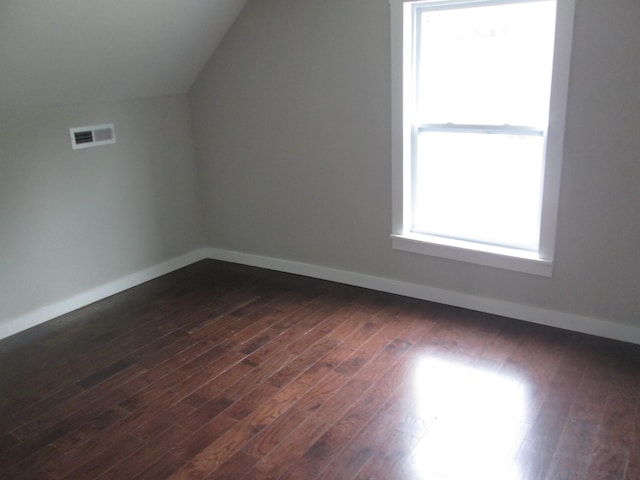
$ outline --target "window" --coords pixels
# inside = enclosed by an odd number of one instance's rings
[[[551,276],[567,90],[574,0],[391,0],[392,16],[393,182],[393,246],[398,249],[542,275]]]

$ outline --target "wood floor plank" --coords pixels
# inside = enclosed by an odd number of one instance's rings
[[[354,400],[354,392],[364,388],[366,384],[359,380],[350,379],[333,371],[320,381],[294,404],[294,406],[265,428],[243,447],[243,451],[252,456],[255,462],[271,452],[278,446],[283,450],[291,454],[293,445],[304,447],[305,443],[299,433],[310,439],[326,430],[334,417],[340,417],[341,412],[345,411]],[[320,410],[324,404],[330,400],[329,405]],[[328,417],[328,411],[333,417]]]
[[[640,469],[640,347],[480,313],[294,275],[216,261],[202,261],[84,308],[0,342],[0,478],[21,479],[275,479],[405,480],[483,478],[529,480],[590,479],[638,480]]]
[[[154,465],[164,456],[168,453],[174,445],[184,439],[189,433],[187,430],[179,426],[173,425],[162,433],[164,434],[154,441],[145,444],[134,453],[123,460],[116,463],[114,466],[98,477],[102,480],[118,480],[135,477],[144,473],[150,465]]]
[[[397,479],[403,478],[400,473],[401,467],[409,455],[415,448],[418,442],[418,438],[391,430],[385,435],[383,444],[379,444],[375,451],[375,454],[371,456],[354,477],[354,480],[374,480]]]
[[[622,448],[618,445],[610,445],[603,443],[599,443],[595,446],[588,464],[586,478],[593,480],[624,480],[629,460],[627,449]]]
[[[217,415],[198,430],[173,447],[171,453],[180,458],[187,461],[192,459],[210,445],[218,438],[228,430],[237,425],[238,420],[222,413]]]
[[[116,406],[101,413],[76,429],[71,431],[52,443],[57,449],[66,454],[74,449],[79,445],[87,441],[106,429],[122,420],[131,413],[117,406]]]
[[[371,420],[333,459],[321,472],[318,477],[329,480],[338,478],[347,479],[353,478],[374,456],[383,451],[391,426],[388,422],[388,417],[380,415],[375,415]]]
[[[248,446],[248,451],[261,454],[264,456],[249,473],[247,478],[274,478],[285,472],[288,465],[302,457],[307,447],[311,449],[325,438],[336,438],[336,434],[329,431],[333,423],[356,402],[360,395],[364,392],[393,365],[393,359],[387,354],[390,350],[384,344],[391,338],[378,329],[377,334],[371,337],[371,341],[360,346],[356,351],[361,351],[365,345],[376,350],[379,355],[372,355],[375,359],[382,358],[380,363],[370,362],[377,376],[364,374],[345,384],[347,376],[335,369],[337,375],[329,378],[328,386],[333,384],[334,390],[339,384],[344,386],[337,391],[342,394],[331,397],[328,402],[322,405],[322,400],[316,395],[324,389],[316,387],[303,397],[291,415],[294,420],[305,418],[298,427],[286,437],[282,437],[283,428],[267,429],[256,437],[256,441]],[[378,399],[381,403],[385,397],[377,389],[373,389],[364,400]],[[304,472],[293,469],[289,475],[300,478],[311,474],[308,470]],[[310,416],[302,408],[309,403],[317,418]],[[396,357],[406,353],[406,347],[395,351]],[[348,373],[354,374],[357,372],[349,371]],[[301,413],[308,415],[303,418]],[[345,420],[345,425],[350,422]]]
[[[184,464],[184,461],[171,454],[164,454],[159,461],[150,466],[143,472],[133,478],[133,480],[155,480],[168,478],[170,476]]]
[[[111,447],[101,452],[86,462],[81,462],[80,466],[74,469],[66,475],[59,477],[53,476],[53,478],[62,478],[66,480],[95,479],[113,467],[114,461],[119,462],[133,455],[137,455],[145,444],[131,436],[127,436],[122,438]]]
[[[180,419],[187,417],[195,411],[194,407],[187,403],[180,401],[167,408],[133,431],[132,435],[145,442],[151,442],[162,435],[172,427],[178,424]]]
[[[18,411],[13,414],[16,423],[14,429],[21,423],[28,421],[41,415],[55,408],[56,406],[66,404],[66,402],[84,390],[82,386],[70,384],[65,384],[60,390],[56,391],[45,397],[40,401],[32,404]],[[13,427],[8,424],[6,424],[5,428],[10,429]]]
[[[251,373],[255,369],[244,360],[234,365],[221,376],[215,378],[210,381],[205,383],[182,400],[183,402],[187,403],[196,409],[204,404],[220,392],[225,390],[238,381]]]
[[[372,391],[355,403],[348,413],[344,416],[311,445],[302,458],[292,465],[285,475],[279,478],[286,479],[311,478],[320,474],[324,468],[328,466],[337,455],[347,444],[352,437],[356,436],[359,432],[375,415],[381,408],[384,402],[384,398]]]
[[[227,432],[199,454],[188,464],[175,474],[175,478],[204,478],[218,466],[224,463],[246,443],[261,430],[272,423],[293,404],[309,390],[313,384],[319,381],[329,372],[322,369],[314,369],[310,367],[300,376],[263,402],[258,409],[238,423],[242,426]]]
[[[125,369],[133,365],[133,362],[129,360],[120,360],[77,382],[77,384],[83,388],[89,388],[102,382]]]
[[[51,462],[56,462],[63,458],[63,454],[53,447],[49,445],[36,451],[25,459],[15,464],[11,468],[0,469],[0,474],[2,474],[2,478],[15,479],[22,479],[26,480],[39,475],[43,472],[49,477],[46,465]]]

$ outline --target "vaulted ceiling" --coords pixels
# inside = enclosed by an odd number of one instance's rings
[[[32,106],[109,101],[182,93],[187,91],[245,4],[245,0],[0,0],[0,107]]]

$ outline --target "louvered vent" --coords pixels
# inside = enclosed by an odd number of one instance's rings
[[[85,148],[108,144],[115,143],[115,133],[113,124],[103,124],[105,125],[100,125],[71,128],[70,130],[71,140],[73,149]]]

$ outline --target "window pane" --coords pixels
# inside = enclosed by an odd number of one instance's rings
[[[424,132],[418,138],[415,172],[414,211],[414,231],[447,237],[463,239],[498,245],[537,250],[539,241],[539,222],[542,187],[543,159],[543,138],[538,136],[524,136],[477,133]]]
[[[418,57],[418,122],[423,123],[545,125],[549,101],[555,21],[555,1],[538,2],[438,10],[423,10],[419,16]]]

